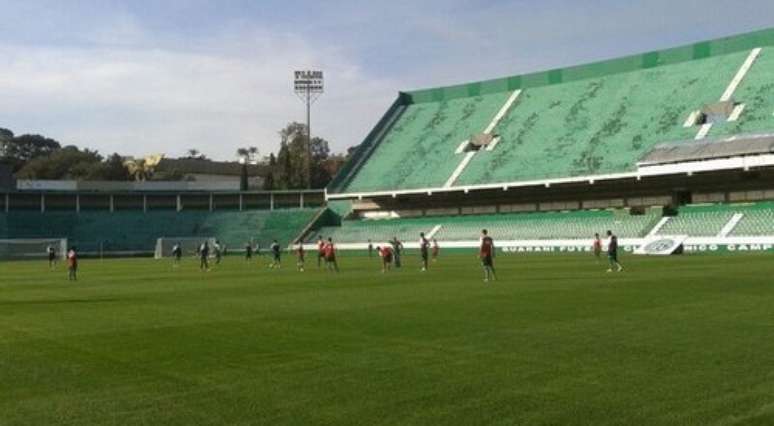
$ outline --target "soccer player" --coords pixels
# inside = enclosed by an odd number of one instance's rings
[[[439,254],[440,248],[436,239],[434,237],[432,240],[432,261],[435,262],[437,261],[437,258]]]
[[[484,272],[484,282],[489,282],[490,280],[496,280],[495,270],[493,265],[494,249],[494,243],[492,238],[488,234],[487,230],[483,229],[481,233],[480,252],[479,254]]]
[[[50,269],[53,269],[56,264],[57,259],[56,258],[56,251],[53,246],[49,245],[46,250],[47,252],[49,265]]]
[[[67,254],[68,276],[68,281],[77,281],[78,258],[76,250],[76,247],[71,247]]]
[[[208,271],[210,270],[208,262],[209,250],[209,243],[205,240],[199,248],[200,266],[200,270]]]
[[[297,259],[297,270],[301,272],[304,272],[305,255],[305,251],[302,240],[301,242],[300,240],[297,245],[296,251]]]
[[[325,245],[326,245],[321,235],[319,236],[318,237],[317,244],[318,254],[317,258],[318,270],[321,266],[321,262],[325,259]]]
[[[273,261],[269,266],[269,268],[281,268],[281,248],[276,239],[275,239],[271,245],[270,248],[272,252],[273,257]]]
[[[602,249],[602,244],[599,233],[595,233],[594,236],[593,247],[593,251],[598,263],[600,258]]]
[[[173,267],[178,267],[180,263],[182,255],[182,248],[180,242],[178,242],[173,246],[172,250],[173,262]]]
[[[333,270],[336,272],[340,272],[337,264],[335,247],[332,241],[332,237],[329,237],[327,242],[324,247],[324,253],[326,264],[328,270]]]
[[[419,244],[421,256],[422,267],[421,271],[426,271],[428,267],[429,249],[430,244],[425,236],[424,232],[420,232],[420,237]]]
[[[608,249],[607,251],[610,267],[606,272],[612,272],[614,267],[616,268],[617,272],[621,272],[623,269],[622,265],[619,262],[617,256],[618,245],[618,241],[617,236],[613,234],[611,230],[607,230],[608,242]]]
[[[221,263],[222,253],[223,248],[218,240],[215,240],[213,247],[216,260],[216,265],[218,265]]]
[[[394,264],[396,268],[400,268],[401,266],[401,251],[403,248],[403,244],[399,241],[397,237],[395,236],[391,242],[390,242],[393,248],[394,256]]]
[[[382,260],[382,273],[384,273],[389,270],[390,270],[393,259],[393,255],[392,248],[386,245],[382,247],[378,246],[376,248],[378,253]]]
[[[369,238],[368,241],[368,254],[369,258],[372,258],[373,246],[372,242]],[[378,251],[378,248],[377,249]]]
[[[245,247],[245,261],[249,261],[248,262],[252,260],[253,250],[252,244],[249,242],[248,242]]]

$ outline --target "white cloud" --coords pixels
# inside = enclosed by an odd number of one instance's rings
[[[109,43],[59,48],[42,46],[0,45],[0,124],[18,132],[43,133],[65,142],[88,146],[106,153],[115,151],[138,155],[157,151],[179,156],[189,148],[196,148],[215,158],[232,159],[237,146],[256,145],[265,154],[278,148],[277,132],[290,120],[305,120],[304,108],[292,91],[292,71],[297,68],[320,67],[326,71],[328,92],[314,105],[312,129],[314,133],[332,141],[334,150],[340,151],[360,141],[396,94],[395,83],[369,79],[355,63],[333,49],[317,49],[302,40],[287,35],[251,31],[223,35],[191,49],[127,46],[118,42],[125,33],[138,41],[146,37],[133,25],[124,25],[114,33],[95,33]]]

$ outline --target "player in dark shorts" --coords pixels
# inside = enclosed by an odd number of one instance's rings
[[[430,243],[425,236],[424,232],[420,232],[420,237],[419,244],[421,257],[422,267],[421,271],[427,271],[428,266],[429,252]]]
[[[223,251],[223,248],[218,240],[215,240],[214,245],[213,243],[213,248],[216,260],[216,265],[218,265],[221,263]]]
[[[322,266],[322,262],[325,258],[325,254],[324,250],[326,245],[322,237],[323,236],[318,236],[317,245],[318,254],[317,259],[318,269]]]
[[[47,249],[48,260],[50,269],[53,269],[56,264],[57,259],[56,258],[56,251],[53,246],[48,246]]]
[[[337,264],[336,253],[335,247],[332,241],[332,238],[329,237],[327,242],[324,247],[324,253],[326,264],[327,270],[333,270],[336,272],[340,272]]]
[[[370,259],[372,256],[373,249],[374,247],[370,239],[368,241],[368,255]],[[378,248],[377,249],[378,251]]]
[[[305,256],[305,250],[302,242],[299,241],[297,247],[296,251],[297,259],[297,270],[301,272],[305,271],[304,270]]]
[[[402,241],[399,241],[397,237],[394,237],[392,241],[390,242],[393,248],[393,252],[394,264],[396,268],[401,268],[401,254],[403,247]]]
[[[180,263],[182,255],[182,247],[179,241],[178,243],[176,243],[172,250],[173,261],[173,265],[174,267],[178,267]]]
[[[200,266],[200,270],[204,270],[209,271],[209,265],[208,261],[209,251],[209,245],[206,240],[199,248]]]
[[[618,242],[617,237],[611,232],[613,231],[607,230],[608,242],[608,251],[607,251],[610,267],[606,272],[613,272],[613,268],[615,267],[617,272],[621,272],[623,269],[622,265],[619,263],[617,255],[618,247]]]
[[[386,245],[382,247],[378,246],[376,248],[378,253],[382,260],[382,273],[384,273],[389,270],[390,270],[393,259],[393,255],[391,246]]]
[[[250,261],[252,260],[253,252],[253,248],[251,243],[247,243],[245,247],[245,259],[246,261]]]
[[[68,277],[68,281],[77,281],[78,259],[76,248],[72,247],[67,254]]]
[[[272,268],[281,268],[281,248],[277,241],[278,240],[273,240],[271,247],[271,251],[273,256],[273,260],[269,267]]]
[[[494,246],[493,239],[488,234],[487,230],[483,228],[482,232],[479,256],[481,261],[484,272],[484,282],[487,282],[491,280],[496,280],[495,269],[493,264],[494,250]]]

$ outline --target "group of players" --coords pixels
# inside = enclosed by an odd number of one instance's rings
[[[486,229],[482,229],[480,238],[479,255],[484,274],[484,281],[496,280],[494,261],[495,248],[493,240]],[[386,244],[374,247],[382,261],[382,274],[394,268],[401,268],[401,254],[403,250],[403,243],[396,236]],[[317,264],[320,269],[324,263],[327,270],[339,273],[336,248],[331,237],[325,240],[320,235],[317,240]],[[220,264],[226,248],[217,240],[213,241],[212,248],[207,240],[197,247],[196,254],[200,261],[200,270],[210,271],[209,258],[212,250],[216,264]],[[419,244],[422,273],[428,270],[431,251],[433,263],[437,260],[440,250],[438,243],[435,239],[429,240],[424,232],[420,232]],[[623,267],[618,260],[618,238],[609,230],[605,233],[607,237],[607,254],[609,265],[607,272],[623,272]],[[68,279],[72,281],[77,280],[78,258],[76,247],[71,247],[67,253]],[[274,240],[269,248],[273,258],[268,268],[281,268],[281,258],[282,250],[278,241]],[[303,272],[305,263],[305,251],[303,243],[299,242],[295,248],[297,270]],[[173,267],[179,266],[183,255],[182,245],[178,242],[172,247]],[[598,233],[596,233],[592,245],[594,254],[599,260],[604,245]],[[260,246],[253,247],[251,243],[245,245],[245,261],[251,261],[254,253],[260,254]],[[50,268],[55,267],[57,260],[57,254],[54,246],[47,246],[47,252]],[[368,239],[368,256],[373,257],[374,245]]]

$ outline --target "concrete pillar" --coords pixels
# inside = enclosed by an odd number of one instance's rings
[[[147,196],[148,195],[143,195],[143,212],[146,213],[148,209]]]
[[[209,210],[211,213],[214,209],[214,198],[212,193],[210,193],[209,196]]]
[[[243,197],[242,193],[239,193],[239,211],[242,211],[243,209]]]
[[[302,191],[300,194],[300,208],[304,208],[304,194]]]
[[[109,196],[109,210],[111,213],[115,211],[114,196],[115,195],[111,194]]]
[[[45,194],[43,193],[41,193],[40,200],[40,210],[42,214],[43,212],[44,214],[46,205],[45,204]]]
[[[183,208],[181,196],[179,193],[176,197],[177,210],[179,213],[182,209]]]
[[[11,194],[7,193],[5,195],[5,212],[8,213],[10,209],[10,195]]]
[[[274,193],[270,193],[270,210],[274,210]]]
[[[80,194],[76,194],[75,196],[76,206],[76,213],[80,213],[81,209],[80,202]]]

